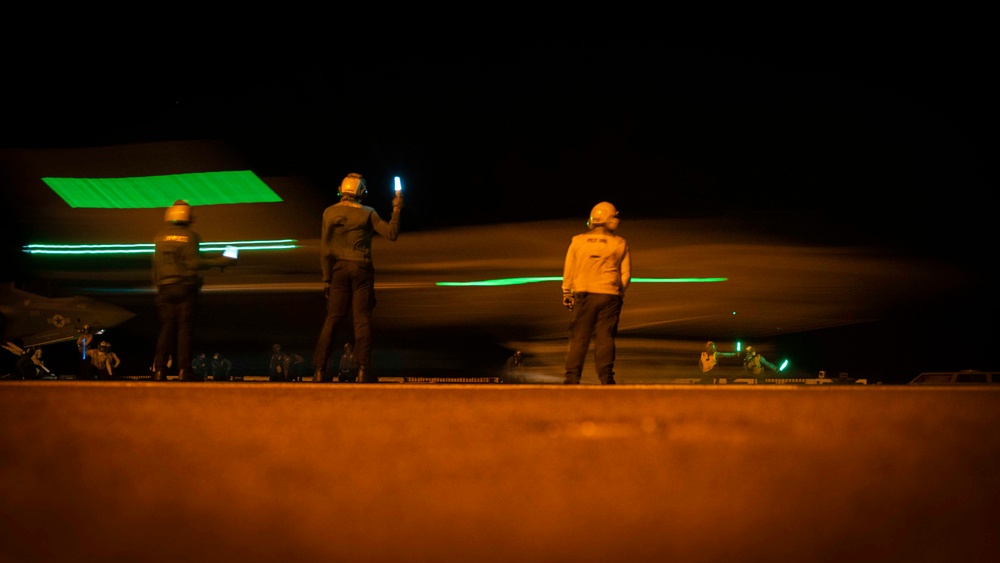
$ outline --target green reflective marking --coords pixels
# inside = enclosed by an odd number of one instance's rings
[[[113,178],[41,178],[44,182],[72,208],[103,208],[120,209],[143,208],[165,208],[171,206],[175,200],[184,199],[194,206],[229,204],[281,202],[281,198],[251,171],[224,171],[139,177]]]

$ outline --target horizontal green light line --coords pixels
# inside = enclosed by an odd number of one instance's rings
[[[67,249],[106,248],[110,249],[117,248],[153,248],[155,243],[133,243],[131,244],[33,244],[25,245],[25,248],[32,249]],[[297,239],[274,239],[267,240],[229,241],[230,242],[220,241],[207,243],[203,241],[202,246],[210,244],[224,246],[226,245],[239,246],[255,244],[273,244],[294,243]]]
[[[478,286],[499,286],[520,285],[532,283],[545,282],[562,281],[561,277],[531,277],[509,278],[463,282],[437,282],[436,286],[453,286],[457,287]],[[715,283],[727,281],[728,278],[720,277],[712,278],[634,278],[630,281],[634,283]]]
[[[297,245],[292,244],[290,245],[262,245],[240,246],[236,246],[240,250],[284,250],[297,248]],[[202,245],[200,247],[200,251],[207,252],[221,252],[227,249],[225,246],[210,246]],[[229,245],[233,247],[237,245]]]
[[[652,283],[715,283],[728,281],[728,278],[722,277],[714,277],[710,278],[633,278],[631,282]]]
[[[33,254],[77,255],[92,254],[138,254],[154,252],[156,246],[152,243],[137,243],[135,244],[31,244],[23,246],[23,252]],[[234,246],[242,250],[281,250],[297,248],[296,239],[278,239],[276,240],[260,240],[201,243],[199,250],[205,252],[222,252],[226,246]]]
[[[257,240],[235,241],[231,241],[227,242],[223,241],[216,241],[209,243],[202,242],[202,244],[226,245],[239,246],[242,248],[242,245],[265,244],[274,244],[293,243],[297,242],[297,239],[273,239],[271,240]]]
[[[52,249],[25,249],[24,252],[31,254],[69,255],[74,255],[113,254],[147,254],[152,252],[152,249],[120,249],[116,250],[106,249],[91,249],[93,250],[71,249],[56,250]]]
[[[528,277],[526,278],[507,278],[503,279],[487,280],[464,282],[437,282],[436,285],[441,286],[496,286],[517,285],[549,281],[561,281],[561,277]]]

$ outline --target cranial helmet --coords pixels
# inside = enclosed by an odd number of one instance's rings
[[[166,210],[164,220],[169,223],[184,224],[188,224],[192,222],[192,210],[190,204],[184,200],[176,200],[173,205]]]
[[[614,206],[608,202],[601,202],[594,206],[591,211],[590,216],[587,222],[587,226],[592,229],[598,226],[603,226],[609,230],[613,231],[617,229],[620,221],[618,217],[618,212]]]
[[[366,182],[362,175],[357,173],[349,173],[343,180],[338,190],[338,197],[348,196],[352,197],[356,200],[362,200],[367,194],[367,189]]]

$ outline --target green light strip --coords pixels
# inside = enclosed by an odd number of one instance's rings
[[[716,283],[728,281],[728,278],[722,277],[716,277],[712,278],[633,278],[631,282],[652,283]]]
[[[520,278],[509,278],[463,282],[437,282],[436,286],[466,287],[471,286],[499,286],[520,285],[532,283],[544,282],[561,281],[562,277],[522,277]],[[719,277],[714,278],[634,278],[630,281],[641,283],[715,283],[727,281],[729,278]]]
[[[89,244],[79,245],[57,244],[31,244],[23,246],[23,252],[33,254],[79,255],[100,254],[124,254],[153,253],[156,245],[149,243],[137,243],[135,244]],[[296,239],[280,239],[276,240],[257,240],[201,243],[200,252],[221,252],[228,246],[235,246],[241,250],[282,250],[298,248]],[[554,276],[544,277],[523,277],[463,282],[435,282],[436,287],[470,287],[523,285],[533,283],[562,281],[562,277]],[[711,278],[632,278],[632,283],[715,283],[729,281],[724,277],[715,277]]]
[[[518,285],[541,282],[552,281],[561,281],[562,277],[523,277],[521,278],[507,278],[503,279],[487,280],[464,282],[436,282],[436,286],[499,286]]]
[[[80,245],[58,244],[32,244],[26,245],[22,248],[23,252],[30,254],[69,255],[112,254],[146,254],[154,252],[156,246],[152,243],[137,243],[135,244],[88,244]],[[298,248],[296,239],[278,239],[276,240],[260,240],[202,243],[198,249],[203,252],[222,252],[226,246],[234,246],[242,250],[282,250]]]
[[[72,208],[104,208],[119,209],[142,208],[165,208],[171,206],[176,199],[185,199],[193,206],[228,204],[282,202],[281,198],[251,171],[224,171],[139,177],[115,178],[41,178],[44,182]]]

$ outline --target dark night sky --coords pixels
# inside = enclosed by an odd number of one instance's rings
[[[376,186],[402,175],[407,189],[407,228],[421,230],[449,226],[584,217],[597,200],[613,201],[625,217],[735,216],[771,228],[824,230],[837,242],[876,241],[963,259],[978,257],[991,241],[992,194],[997,183],[997,112],[991,82],[993,41],[972,31],[943,33],[899,27],[819,34],[806,26],[794,33],[697,34],[620,35],[429,34],[387,44],[376,42],[369,27],[362,41],[338,41],[338,34],[292,42],[262,41],[248,30],[246,35],[125,49],[106,38],[52,54],[34,51],[12,61],[2,147],[74,147],[185,139],[221,139],[233,144],[259,176],[305,176],[334,188],[345,173],[359,170]],[[388,207],[388,194],[368,200],[375,207]]]

